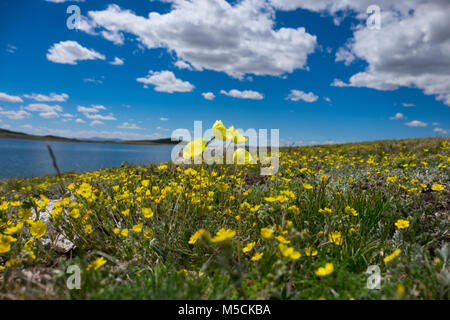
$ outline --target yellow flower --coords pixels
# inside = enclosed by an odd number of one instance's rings
[[[349,206],[346,206],[345,211],[345,213],[350,214],[352,214],[354,216],[358,216],[358,212],[353,208]]]
[[[93,231],[93,229],[92,225],[87,225],[84,230],[84,231],[86,235],[90,235]]]
[[[134,225],[132,228],[132,230],[136,233],[141,233],[143,229],[143,225],[141,222],[140,224]]]
[[[161,165],[160,165],[156,168],[158,168],[158,170],[162,171],[166,169],[167,169],[168,166],[163,164]]]
[[[440,184],[433,184],[431,189],[434,191],[442,191],[444,190],[444,186]]]
[[[227,139],[227,134],[226,136],[227,131],[226,127],[223,125],[222,121],[218,120],[214,123],[214,124],[212,128],[214,135],[216,139],[222,141],[226,141]]]
[[[141,183],[142,186],[147,188],[149,186],[150,182],[149,180],[142,180]]]
[[[255,247],[256,243],[257,242],[251,242],[249,243],[241,250],[245,253],[249,252]]]
[[[279,240],[277,241],[283,244],[288,244],[292,241],[290,241],[286,239],[282,236],[280,236],[282,235],[278,236],[274,239]]]
[[[128,229],[124,229],[119,233],[124,237],[128,237],[129,233],[129,230]]]
[[[97,270],[105,264],[106,264],[107,261],[106,260],[104,257],[100,257],[98,258],[88,265],[86,269],[89,271],[90,270],[93,268],[95,270]]]
[[[142,208],[142,213],[145,219],[146,217],[147,219],[153,217],[154,213],[150,208]]]
[[[250,153],[246,150],[242,148],[240,148],[236,150],[233,155],[233,160],[235,164],[239,164],[240,165],[244,164],[248,164],[253,161],[253,159]]]
[[[219,182],[217,185],[217,187],[220,192],[224,192],[228,191],[229,187],[226,183],[222,182]]]
[[[146,239],[150,239],[153,238],[153,232],[149,229],[147,229],[146,231],[145,229],[144,236]]]
[[[312,247],[307,247],[306,249],[305,247],[305,252],[306,256],[316,256],[318,253],[318,251]]]
[[[36,221],[31,223],[30,231],[31,235],[37,239],[40,238],[45,234],[47,230],[47,226],[45,222],[41,221]]]
[[[203,138],[199,138],[190,142],[184,147],[183,152],[183,158],[187,160],[190,159],[194,159],[201,155],[205,149],[206,145],[206,144]]]
[[[130,215],[130,211],[131,210],[128,209],[124,210],[121,212],[123,216],[128,217]]]
[[[312,185],[307,183],[303,183],[303,187],[308,190],[313,189],[313,186]]]
[[[440,267],[441,265],[441,259],[439,258],[435,258],[434,261],[434,266],[436,267]]]
[[[327,263],[326,262],[325,267],[320,267],[315,271],[316,276],[323,277],[327,276],[333,273],[334,271],[334,265],[331,263]]]
[[[120,229],[118,228],[114,228],[113,231],[113,233],[117,235],[118,234],[120,233]]]
[[[328,237],[330,242],[335,244],[337,245],[341,245],[342,243],[342,236],[340,232],[336,231],[337,232],[333,232],[329,233]]]
[[[397,249],[390,255],[386,256],[383,260],[386,264],[387,263],[393,260],[399,256],[401,252],[401,249]]]
[[[191,236],[189,241],[188,244],[192,244],[192,245],[196,243],[202,236],[206,234],[207,231],[204,229],[200,229]]]
[[[16,225],[12,227],[8,227],[4,232],[4,234],[8,235],[12,235],[16,233],[21,230],[23,226],[23,222],[21,222]]]
[[[327,213],[331,214],[332,213],[332,209],[326,207],[323,209],[319,209],[319,213],[325,213],[323,214]]]
[[[407,220],[399,219],[395,224],[395,226],[399,229],[405,229],[409,227],[410,226],[410,222]]]
[[[75,208],[71,210],[68,214],[71,218],[76,219],[80,217],[80,210],[77,208]]]
[[[261,228],[261,235],[262,237],[267,239],[271,238],[273,233],[273,229],[269,228]]]
[[[9,243],[14,242],[18,240],[10,236],[1,235],[0,233],[0,254],[9,252],[11,249],[11,244]]]
[[[222,228],[217,232],[216,236],[211,239],[211,243],[212,241],[214,243],[221,242],[231,239],[235,236],[236,232],[236,231],[230,229],[224,230],[226,229]]]
[[[226,134],[226,140],[230,140],[234,142],[236,144],[242,144],[246,142],[247,140],[248,139],[233,127],[235,126],[232,126],[228,128]]]
[[[287,210],[292,213],[296,215],[300,214],[300,211],[298,207],[294,205],[292,206],[290,206]]]
[[[258,261],[263,257],[263,253],[262,252],[260,253],[256,253],[251,257],[251,261]]]

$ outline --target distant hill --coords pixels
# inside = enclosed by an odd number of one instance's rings
[[[173,145],[179,143],[179,141],[173,141],[169,138],[158,139],[154,140],[123,140],[115,139],[109,140],[101,138],[87,139],[82,139],[68,138],[51,135],[40,136],[38,135],[32,135],[20,132],[17,132],[0,128],[0,138],[20,139],[31,140],[47,141],[70,142],[100,143],[121,144],[148,145]]]

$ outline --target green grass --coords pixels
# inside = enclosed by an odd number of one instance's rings
[[[279,174],[272,177],[259,177],[259,165],[238,166],[230,165],[177,166],[171,163],[160,166],[127,166],[78,175],[73,173],[29,179],[13,179],[0,181],[0,233],[6,234],[8,229],[23,222],[23,227],[10,236],[15,238],[7,252],[0,253],[0,297],[7,299],[321,299],[448,299],[450,282],[448,238],[450,196],[449,192],[448,141],[444,139],[415,139],[342,145],[282,149]],[[33,236],[27,214],[32,210],[45,211],[45,201],[59,200],[61,209],[53,212],[51,220],[58,233],[64,233],[77,247],[66,253],[59,253],[52,245],[43,245],[43,239],[56,236],[49,228],[43,237]],[[380,290],[368,290],[366,269],[373,265],[379,266],[382,278]],[[78,265],[81,271],[81,290],[69,290],[66,285],[69,265]],[[284,256],[278,236],[283,236],[290,250],[299,252],[302,257]],[[231,238],[216,243],[211,240],[220,228],[229,229]],[[322,278],[315,273],[327,263],[333,264],[334,271]],[[96,270],[87,266],[101,256],[107,262]],[[195,243],[189,244],[190,237],[202,228],[206,232]],[[269,240],[261,236],[261,228],[271,228],[275,231]],[[339,232],[341,242],[337,244],[329,241],[331,232]],[[383,260],[398,248],[402,252],[389,263]],[[409,227],[399,230],[395,224],[400,219],[409,221]],[[308,246],[317,250],[317,255],[308,257],[305,250]],[[241,250],[250,242],[255,242],[254,248],[245,253]],[[151,209],[155,214],[151,217],[145,218],[143,208]],[[256,252],[264,254],[259,262],[250,260]],[[35,239],[27,251],[23,248],[29,239]],[[332,213],[319,213],[323,208],[330,208]],[[358,214],[354,216],[347,207],[353,208]],[[142,224],[142,230],[132,228]],[[310,184],[312,189],[305,188],[305,183]],[[93,232],[85,232],[88,225]],[[277,201],[269,200],[284,195]],[[226,183],[228,191],[221,189]]]

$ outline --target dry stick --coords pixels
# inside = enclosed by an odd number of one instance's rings
[[[49,152],[51,159],[52,157],[52,162],[53,166],[57,172],[59,178],[61,174],[58,166],[56,160],[55,156],[51,147],[48,143],[47,145],[47,148]]]

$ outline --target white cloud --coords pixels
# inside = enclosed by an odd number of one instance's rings
[[[421,121],[415,120],[412,121],[407,123],[404,125],[411,127],[427,127],[428,125],[429,124]]]
[[[170,119],[163,117],[162,118],[161,116],[160,121],[167,121]]]
[[[432,125],[433,126],[438,126],[441,124],[437,122],[433,122]]]
[[[117,127],[123,129],[142,130],[140,129],[143,129],[135,124],[132,124],[128,122],[125,122],[121,125]]]
[[[8,44],[6,50],[7,52],[12,54],[16,52],[15,51],[17,50],[17,47],[13,45]]]
[[[392,117],[388,118],[391,120],[400,120],[405,118],[405,116],[401,113],[396,113],[396,115]]]
[[[117,57],[115,57],[113,62],[112,60],[110,63],[112,65],[122,65],[124,64],[124,60]]]
[[[336,54],[336,58],[335,60],[336,62],[343,61],[345,65],[349,66],[356,58],[353,53],[351,53],[348,49],[340,47]]]
[[[323,99],[328,102],[330,103],[331,101],[331,99],[327,97],[324,97]]]
[[[275,11],[266,1],[254,0],[245,0],[232,4],[225,0],[172,0],[171,10],[167,13],[150,12],[148,18],[136,15],[133,11],[123,9],[113,3],[104,10],[98,11],[89,11],[88,16],[96,26],[106,32],[111,32],[115,34],[128,33],[136,36],[138,41],[148,48],[164,48],[176,54],[177,59],[189,63],[195,71],[205,69],[223,72],[233,77],[240,78],[247,74],[277,76],[305,68],[308,55],[314,52],[317,45],[316,37],[306,32],[304,28],[277,28],[275,22]],[[104,38],[108,34],[103,33]]]
[[[372,0],[351,1],[343,0],[308,1],[282,0],[270,0],[284,8],[300,7],[316,11],[321,11],[331,14],[344,10],[355,12],[360,21],[359,25],[355,27],[353,36],[342,49],[341,54],[337,60],[341,60],[347,63],[351,62],[350,54],[368,64],[365,70],[350,77],[348,83],[338,80],[332,84],[338,86],[366,87],[386,91],[396,90],[401,87],[419,88],[427,95],[432,95],[450,107],[450,35],[448,31],[450,27],[450,2],[442,0],[431,1],[419,0],[380,0],[376,3],[382,8],[382,25],[380,30],[371,30],[365,26],[367,15],[365,11]],[[349,53],[347,60],[344,51]]]
[[[102,80],[98,79],[97,80],[94,76],[93,78],[84,78],[83,81],[87,83],[89,83],[102,84],[103,82]]]
[[[14,96],[6,94],[7,93],[0,92],[0,101],[12,102],[14,103],[19,102],[23,102],[23,100],[18,96]]]
[[[76,117],[72,114],[68,113],[65,113],[60,115],[63,117],[66,118],[71,118]]]
[[[234,89],[227,92],[225,90],[221,90],[220,92],[221,94],[236,98],[245,99],[260,100],[264,99],[264,95],[256,91],[248,90],[241,91]]]
[[[445,135],[449,134],[448,133],[448,131],[444,129],[440,128],[435,128],[433,131],[438,134]]]
[[[214,100],[216,96],[215,97],[214,93],[210,92],[205,92],[207,93],[202,93],[202,97],[203,95],[204,99],[209,100]]]
[[[296,102],[297,102],[301,100],[310,103],[316,102],[318,100],[318,96],[316,95],[312,92],[307,93],[303,91],[299,90],[291,90],[290,94],[286,97],[286,100],[290,100]]]
[[[170,71],[165,71],[155,72],[150,70],[148,75],[145,77],[137,78],[136,80],[147,85],[154,85],[155,87],[154,91],[171,93],[178,92],[189,92],[193,91],[195,87],[190,83],[186,81],[183,81],[175,77],[174,73]]]
[[[180,60],[178,60],[174,65],[180,69],[183,69],[192,70],[192,68],[189,64],[184,61]]]
[[[67,41],[63,41],[56,43],[51,47],[50,47],[46,56],[49,61],[56,63],[76,65],[78,61],[87,60],[94,60],[96,59],[105,60],[105,56],[91,49],[88,49],[82,46],[78,42],[69,40]]]
[[[77,123],[85,123],[85,121],[83,119],[79,118],[74,121]]]
[[[149,140],[158,139],[162,137],[159,133],[147,134],[143,134],[135,132],[125,131],[111,131],[85,130],[75,131],[67,129],[59,129],[43,127],[33,129],[34,134],[45,135],[54,135],[64,137],[74,138],[81,139],[89,139],[101,137],[105,139],[111,139],[134,140]]]
[[[415,107],[416,105],[412,103],[402,103],[402,106],[405,107]]]
[[[97,120],[108,121],[117,120],[111,112],[109,115],[104,115],[96,114],[84,113],[85,117],[92,120]]]
[[[29,104],[25,109],[32,112],[53,112],[51,111],[58,112],[62,112],[62,107],[58,105],[53,105],[53,106],[46,104],[40,103],[37,103],[33,104]]]
[[[103,122],[98,120],[95,120],[91,122],[90,125],[91,126],[100,125],[104,125],[104,124]]]
[[[31,116],[31,113],[27,112],[26,111],[21,109],[21,110],[16,111],[10,110],[4,110],[4,109],[0,107],[0,115],[6,116],[8,118],[14,120],[20,120]]]
[[[19,126],[24,129],[32,129],[33,128],[32,125],[28,124],[23,125]]]
[[[41,102],[66,102],[69,97],[66,93],[58,94],[54,93],[50,93],[50,95],[38,94],[32,93],[31,95],[27,94],[24,95],[25,98],[30,99]]]
[[[105,109],[107,108],[102,105],[91,105],[91,107],[77,106],[77,111],[83,113],[97,113],[101,110],[107,110]]]

